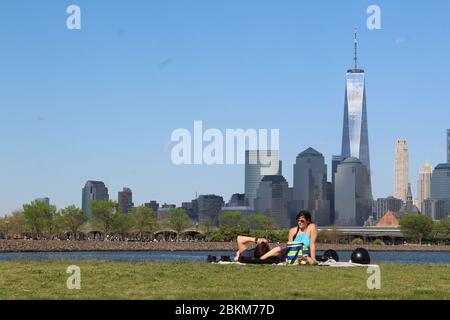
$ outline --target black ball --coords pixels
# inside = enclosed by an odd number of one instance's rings
[[[325,251],[323,255],[323,259],[326,261],[330,260],[331,259],[337,261],[335,262],[339,262],[339,257],[338,253],[334,250],[330,249],[330,250]]]
[[[215,256],[209,255],[208,254],[207,261],[208,263],[212,263],[217,261],[217,258]]]
[[[351,262],[353,263],[366,265],[370,264],[371,260],[369,253],[366,249],[362,248],[357,248],[359,249],[354,250],[351,256]]]
[[[225,262],[231,262],[231,260],[230,256],[221,256],[221,257],[220,261]]]

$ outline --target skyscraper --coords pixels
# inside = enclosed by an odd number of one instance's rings
[[[431,198],[435,199],[450,200],[450,163],[445,164],[439,164],[434,170],[432,175],[431,188]]]
[[[345,159],[352,157],[357,158],[366,166],[370,175],[370,157],[369,146],[368,123],[366,100],[365,73],[363,69],[358,69],[358,64],[357,47],[358,43],[357,38],[357,34],[355,31],[355,54],[354,58],[355,62],[354,68],[347,71],[346,78],[345,103],[343,127],[342,146],[342,151],[341,155]]]
[[[330,205],[330,224],[333,225],[335,221],[335,198],[334,196],[336,187],[335,182],[335,174],[336,176],[338,166],[345,160],[343,156],[341,155],[334,155],[332,158],[332,181],[331,188],[329,193]]]
[[[330,202],[327,196],[327,168],[323,155],[314,149],[309,148],[298,155],[294,167],[293,205],[296,214],[301,210],[307,210],[311,212],[313,220],[320,226],[326,226],[331,225],[330,206]]]
[[[198,208],[198,217],[199,223],[203,223],[207,217],[211,219],[214,225],[218,226],[218,218],[225,203],[224,202],[223,197],[215,195],[200,195],[197,200]]]
[[[131,213],[131,211],[134,205],[132,199],[132,193],[131,189],[127,188],[123,188],[123,191],[118,192],[118,204],[121,209],[126,213]]]
[[[423,211],[423,206],[422,208],[423,201],[430,198],[431,196],[431,185],[432,173],[433,169],[431,165],[427,162],[421,167],[419,174],[419,179],[417,183],[417,197],[418,201],[417,205],[420,210]]]
[[[407,199],[409,180],[409,157],[407,141],[403,139],[399,139],[396,144],[395,161],[395,177],[394,196],[399,199],[406,203]]]
[[[50,199],[47,197],[43,197],[45,198],[39,198],[35,199],[35,201],[47,204],[48,205],[50,205]]]
[[[289,228],[291,225],[291,216],[290,211],[292,196],[292,191],[289,187],[288,183],[284,177],[280,175],[273,175],[271,176],[264,176],[257,189],[257,196],[255,200],[255,209],[258,214],[264,214],[270,216],[276,221],[279,228]]]
[[[264,150],[254,150],[250,151],[246,151],[245,158],[245,205],[254,208],[254,202],[259,184],[264,176],[269,175],[282,175],[281,161],[279,159],[279,151],[277,150],[268,151]],[[265,160],[270,159],[270,162]]]
[[[356,158],[348,158],[343,163],[338,166],[337,172],[335,178],[336,187],[335,192],[335,205],[336,209],[335,218],[335,225],[340,226],[363,226],[372,213],[372,198],[369,181],[370,177],[366,166],[362,164],[360,160]]]
[[[87,215],[91,214],[90,202],[100,200],[109,200],[108,190],[103,182],[99,181],[87,181],[84,188],[82,190],[82,209]]]

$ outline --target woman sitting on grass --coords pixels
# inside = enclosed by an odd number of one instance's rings
[[[238,246],[239,250],[237,255],[234,260],[242,262],[242,261],[249,258],[255,258],[263,261],[284,262],[291,260],[303,260],[305,264],[313,265],[317,265],[316,256],[316,241],[318,233],[316,225],[312,223],[312,221],[310,213],[306,211],[301,211],[296,218],[298,226],[291,229],[289,233],[288,241],[292,243],[303,244],[301,252],[297,251],[299,246],[288,247],[284,248],[280,247],[270,250],[267,239],[262,239],[240,236],[238,238]],[[248,244],[253,242],[258,245],[253,249],[248,249]]]

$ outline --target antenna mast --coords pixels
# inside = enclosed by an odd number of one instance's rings
[[[357,52],[358,48],[358,43],[357,32],[357,28],[355,28],[354,31],[354,43],[355,41],[354,46],[355,46],[354,51],[355,49],[354,53],[355,69],[356,71],[358,68],[357,64],[358,62],[358,55],[357,57],[358,51]]]

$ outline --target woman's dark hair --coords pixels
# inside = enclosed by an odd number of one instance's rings
[[[260,243],[255,247],[254,254],[254,258],[258,259],[270,251],[270,248],[268,244],[266,243]]]
[[[297,215],[296,219],[297,221],[302,217],[304,217],[306,221],[308,224],[312,223],[312,221],[311,214],[307,211],[302,211]]]

